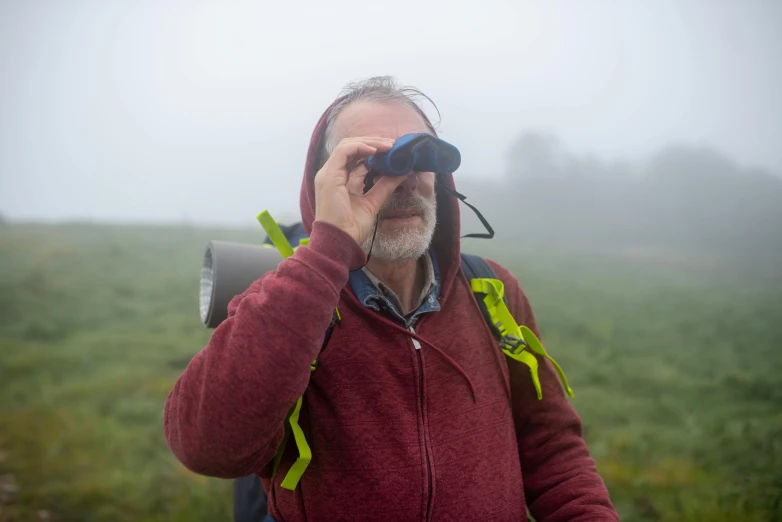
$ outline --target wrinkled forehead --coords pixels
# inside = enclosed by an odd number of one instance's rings
[[[403,135],[411,133],[432,133],[424,119],[415,109],[401,102],[395,101],[386,102],[366,101],[361,100],[347,105],[334,120],[332,130],[332,135],[335,140],[351,137],[369,136],[395,139]]]

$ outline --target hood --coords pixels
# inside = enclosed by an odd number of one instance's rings
[[[453,175],[437,174],[435,183],[437,202],[437,223],[433,237],[432,244],[435,250],[441,274],[441,301],[446,299],[460,267],[460,219],[458,199],[441,188],[446,187],[456,191]],[[318,121],[313,132],[308,149],[300,195],[300,209],[303,225],[307,234],[311,234],[315,213],[314,178],[318,170],[319,153],[325,132],[327,117],[331,110],[342,98],[338,98],[334,103],[325,110]],[[416,106],[417,111],[428,124],[429,120],[422,110]]]

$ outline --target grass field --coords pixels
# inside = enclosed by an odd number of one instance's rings
[[[166,449],[162,428],[163,402],[175,379],[209,337],[198,318],[198,279],[203,246],[208,238],[260,242],[263,232],[131,226],[0,224],[0,450],[0,521],[227,521],[231,519],[231,482],[197,476],[185,470]],[[518,252],[502,250],[491,255],[511,267],[532,300],[548,349],[564,367],[576,393],[574,403],[583,418],[588,442],[624,521],[772,521],[782,517],[782,285],[742,275],[654,266],[637,258],[534,255],[518,246]],[[484,245],[476,242],[469,245],[474,252]]]

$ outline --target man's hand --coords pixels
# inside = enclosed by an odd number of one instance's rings
[[[363,182],[368,172],[363,159],[378,152],[385,152],[391,149],[395,140],[386,138],[370,137],[355,137],[342,140],[314,178],[314,182],[316,213],[315,220],[329,223],[343,230],[361,245],[371,233],[377,215],[384,202],[404,180],[407,176],[381,176],[367,193],[363,195]]]

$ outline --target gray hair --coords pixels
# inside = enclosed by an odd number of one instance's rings
[[[392,76],[378,76],[347,84],[340,96],[345,98],[336,103],[327,116],[323,142],[320,153],[319,165],[322,166],[336,147],[339,141],[339,137],[333,134],[333,123],[342,110],[351,103],[361,100],[375,101],[383,103],[390,102],[399,102],[417,110],[423,111],[416,103],[416,98],[426,98],[436,109],[439,117],[439,111],[433,101],[426,95],[415,87],[398,85]],[[434,127],[425,120],[427,126],[430,132],[436,134]]]

